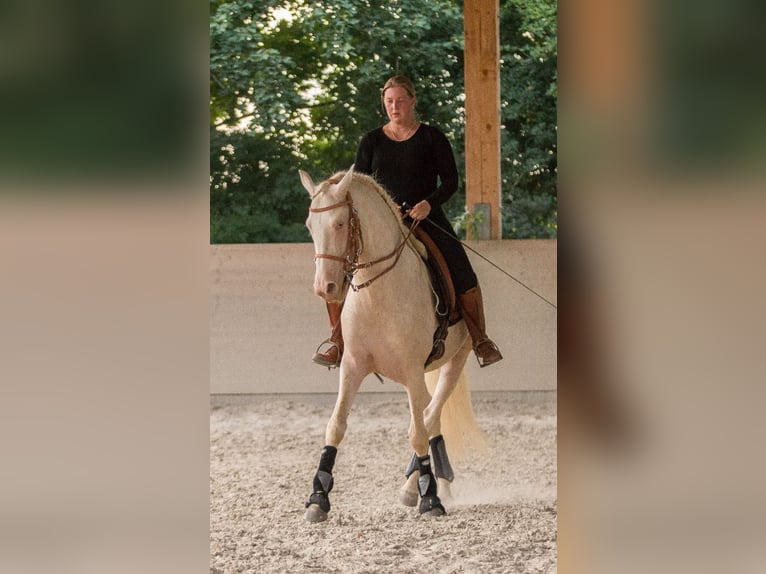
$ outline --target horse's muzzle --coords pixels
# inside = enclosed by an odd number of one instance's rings
[[[340,299],[341,291],[340,286],[334,281],[324,282],[315,281],[314,286],[314,293],[329,302]]]

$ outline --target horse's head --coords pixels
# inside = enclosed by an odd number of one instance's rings
[[[316,185],[309,174],[304,171],[299,171],[301,181],[312,199],[306,224],[314,243],[316,268],[314,283],[314,292],[327,301],[342,299],[347,264],[356,256],[355,236],[351,227],[356,222],[352,221],[349,189],[353,175],[353,166],[339,179],[335,176]]]

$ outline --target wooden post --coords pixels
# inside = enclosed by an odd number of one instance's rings
[[[480,239],[502,239],[501,218],[500,138],[499,39],[499,0],[465,0],[464,5],[466,125],[465,130],[466,182],[466,202],[468,211],[474,214],[484,213],[484,222],[478,227],[478,238],[469,232],[469,238]]]

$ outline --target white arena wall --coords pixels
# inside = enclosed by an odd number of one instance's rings
[[[313,244],[296,244],[211,245],[210,326],[210,394],[311,393],[337,392],[338,369],[328,370],[312,363],[311,357],[319,343],[330,334],[324,302],[313,294]],[[502,350],[504,361],[480,370],[473,355],[468,358],[468,377],[472,390],[480,391],[556,390],[556,355],[557,311],[469,250],[469,255],[483,289],[489,334]],[[558,245],[555,240],[504,240],[500,241],[473,241],[468,244],[553,303],[557,302],[556,266]],[[383,385],[372,375],[362,383],[361,392],[391,392],[403,388],[387,379]]]

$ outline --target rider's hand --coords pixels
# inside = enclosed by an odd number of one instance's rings
[[[417,221],[420,221],[426,218],[430,214],[431,210],[431,206],[427,200],[422,200],[413,207],[407,213],[411,218]]]

